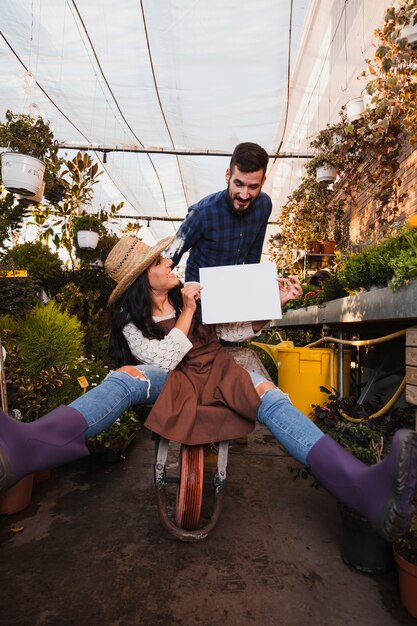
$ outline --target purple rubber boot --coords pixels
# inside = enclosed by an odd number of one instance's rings
[[[409,526],[414,509],[412,501],[417,481],[417,433],[410,430],[398,430],[394,436],[389,454],[380,462],[372,466],[368,466],[357,459],[327,435],[321,438],[312,448],[307,457],[307,462],[314,476],[323,486],[343,503],[355,509],[365,516],[368,520],[385,539],[391,541],[405,534]]]
[[[14,419],[0,411],[0,490],[7,489],[24,476],[35,471],[51,468],[88,455],[89,451],[85,443],[85,432],[87,428],[87,423],[84,417],[75,409],[61,405],[43,417],[30,423],[23,423]]]

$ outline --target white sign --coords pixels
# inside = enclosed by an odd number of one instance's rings
[[[200,268],[200,282],[203,288],[201,292],[202,320],[206,324],[261,320],[280,319],[282,316],[277,278],[276,266],[272,263],[254,264]]]

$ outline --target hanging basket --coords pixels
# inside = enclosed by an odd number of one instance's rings
[[[89,231],[79,230],[77,233],[77,240],[79,248],[87,248],[94,249],[97,247],[99,239],[99,233],[93,231]]]
[[[27,197],[36,195],[40,190],[43,180],[45,169],[45,164],[37,158],[24,154],[12,152],[5,152],[1,154],[1,169],[3,185],[11,192]]]
[[[326,163],[316,169],[316,180],[319,182],[325,182],[330,183],[334,182],[337,176],[337,169]]]
[[[14,194],[17,199],[20,200],[24,199],[33,203],[38,203],[42,201],[44,193],[45,187],[45,181],[43,180],[40,187],[38,192],[34,195],[30,195]]]
[[[410,23],[404,26],[401,33],[401,36],[407,38],[409,44],[415,44],[417,41],[417,23],[415,24]]]
[[[350,122],[360,119],[365,107],[364,102],[362,96],[349,100],[346,104],[346,111],[347,121]]]

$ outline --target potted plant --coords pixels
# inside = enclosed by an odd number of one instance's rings
[[[409,530],[405,536],[395,541],[393,545],[393,551],[396,564],[397,564],[400,595],[402,603],[409,613],[415,618],[417,618],[417,517],[415,514]]]
[[[49,176],[56,174],[60,166],[60,160],[57,155],[58,148],[54,141],[54,137],[48,123],[40,117],[35,118],[31,116],[22,114],[13,114],[10,110],[6,110],[6,121],[0,125],[0,145],[6,147],[7,151],[1,154],[1,172],[3,185],[10,191],[17,194],[30,197],[37,196],[41,188],[46,168]]]
[[[137,431],[140,427],[140,422],[134,410],[128,410],[123,413],[110,427],[103,431],[95,437],[87,440],[87,444],[90,450],[91,455],[103,461],[111,463],[117,462],[125,459],[125,453],[128,447],[131,443]]]
[[[357,97],[353,98],[346,102],[345,106],[346,112],[346,117],[348,122],[351,123],[360,119],[365,108],[364,100],[362,96]]]
[[[72,223],[74,235],[76,237],[79,248],[85,248],[96,249],[100,236],[105,230],[101,220],[94,215],[85,213],[74,218]]]
[[[372,418],[373,413],[379,408],[377,402],[359,405],[353,396],[342,398],[337,392],[322,388],[329,396],[329,400],[324,406],[314,405],[315,421],[322,431],[331,436],[341,445],[350,451],[356,458],[369,465],[375,464],[383,458],[389,451],[394,433],[401,428],[414,428],[414,410],[413,406],[401,407],[392,407],[379,417]],[[339,503],[339,508],[342,520],[342,543],[341,554],[343,561],[362,572],[371,573],[386,571],[393,566],[392,549],[390,544],[381,538],[361,514]]]
[[[326,184],[333,183],[336,179],[339,169],[342,165],[340,158],[335,150],[321,150],[307,163],[306,168],[307,172],[315,175],[317,182]]]

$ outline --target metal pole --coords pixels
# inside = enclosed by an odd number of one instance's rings
[[[3,349],[1,339],[0,342],[0,384],[1,400],[2,410],[6,413],[8,413],[8,408],[7,395],[5,375],[4,361],[3,354]]]
[[[222,151],[197,149],[193,150],[156,147],[147,147],[132,145],[95,145],[91,144],[79,145],[73,145],[69,142],[59,142],[57,148],[66,149],[70,149],[80,151],[88,151],[101,152],[107,154],[113,152],[133,153],[156,154],[165,154],[183,156],[205,156],[228,157],[232,156],[232,152]],[[272,159],[310,159],[315,155],[311,154],[287,153],[272,153],[267,156]]]
[[[344,397],[344,345],[339,343],[338,348],[338,391],[341,397]],[[337,333],[339,339],[343,339],[343,331],[339,330]]]

